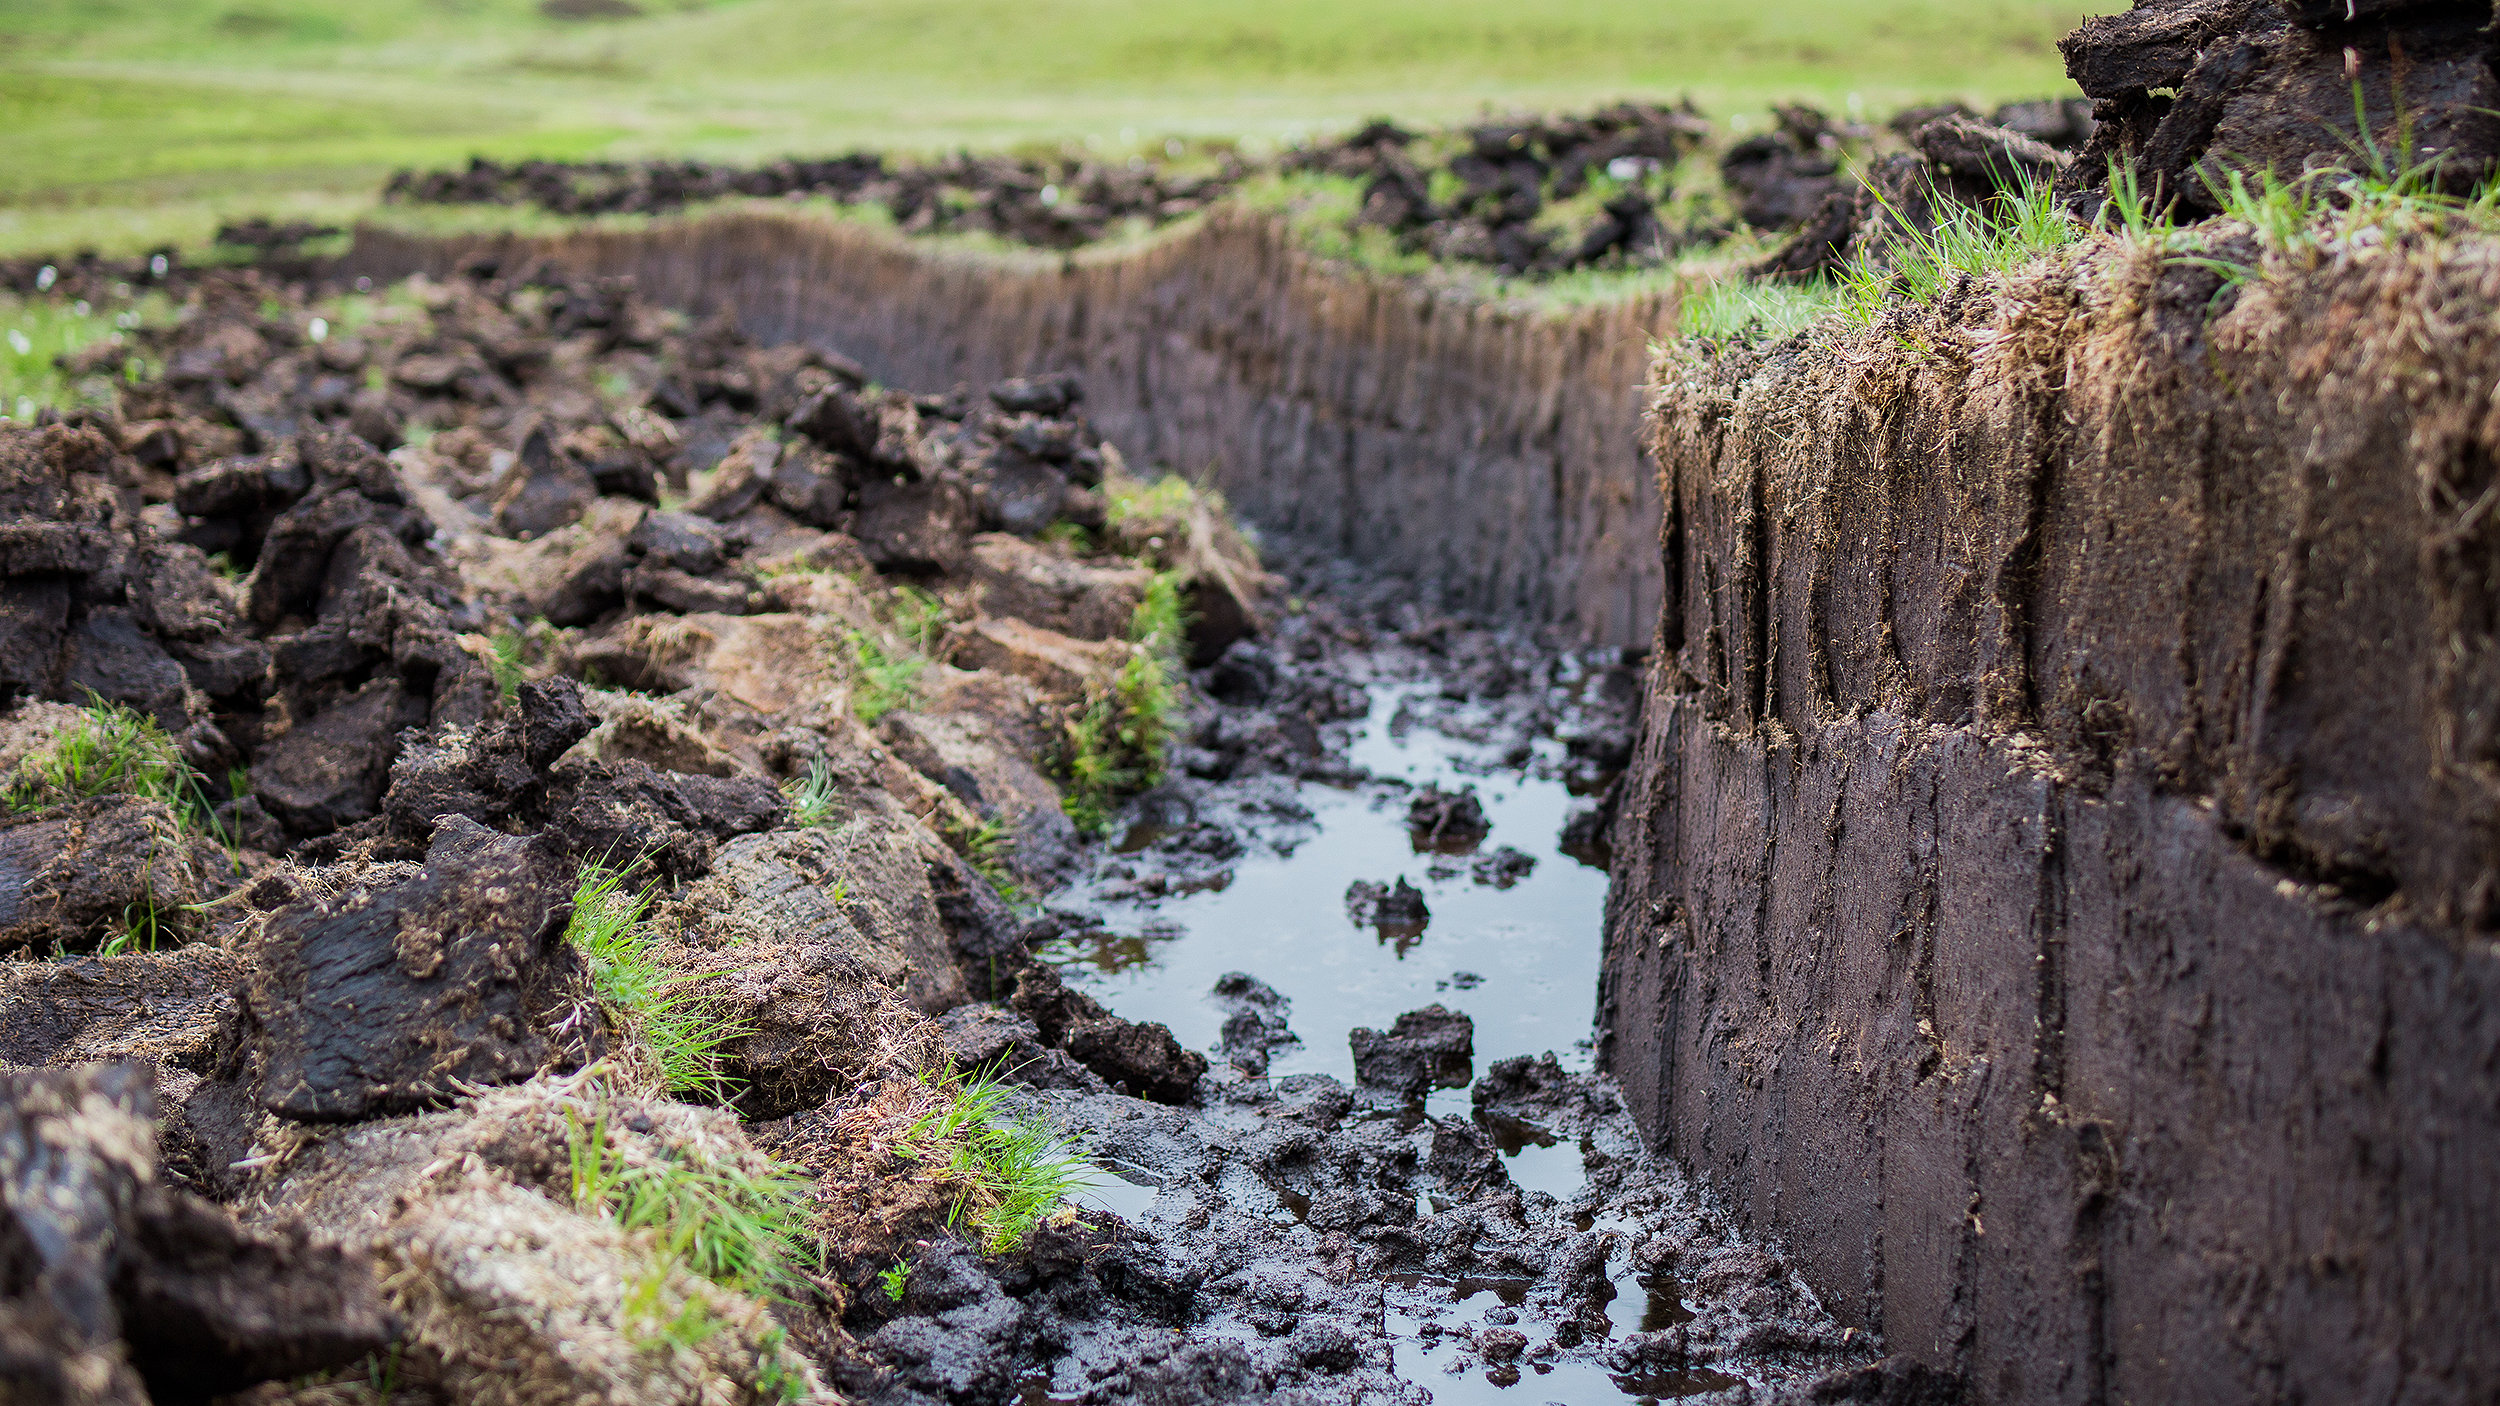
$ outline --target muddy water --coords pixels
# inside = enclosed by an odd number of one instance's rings
[[[1550,738],[1454,736],[1418,719],[1435,712],[1433,684],[1371,679],[1371,708],[1348,738],[1346,780],[1292,783],[1244,808],[1272,818],[1229,865],[1158,894],[1140,893],[1136,866],[1115,861],[1061,898],[1095,920],[1048,951],[1067,979],[1131,1019],[1158,1020],[1224,1068],[1218,1042],[1226,1011],[1210,994],[1225,973],[1250,972],[1286,996],[1298,1043],[1272,1052],[1269,1077],[1318,1073],[1353,1082],[1348,1030],[1389,1027],[1399,1014],[1436,1002],[1473,1018],[1477,1072],[1504,1057],[1552,1052],[1567,1071],[1588,1069],[1606,874],[1562,851],[1559,838],[1574,798],[1563,780],[1563,747]],[[1397,1374],[1426,1387],[1439,1404],[1646,1401],[1707,1395],[1741,1385],[1738,1378],[1708,1368],[1628,1374],[1583,1359],[1537,1363],[1505,1380],[1461,1360],[1465,1328],[1510,1322],[1527,1283],[1392,1276],[1383,1315]],[[1489,1126],[1514,1184],[1571,1203],[1586,1185],[1584,1141],[1556,1139],[1527,1124]],[[1420,846],[1406,821],[1409,798],[1425,786],[1475,791],[1491,828],[1467,853],[1439,854]],[[1691,1319],[1668,1275],[1642,1276],[1618,1260],[1609,1315],[1614,1333],[1655,1332]],[[1422,891],[1430,916],[1421,933],[1367,926],[1348,912],[1347,889],[1360,880],[1393,885],[1402,878]],[[1107,1174],[1083,1199],[1137,1221],[1152,1218],[1157,1191]],[[1140,856],[1174,835],[1183,818],[1142,820],[1121,847]],[[1535,861],[1523,876],[1485,874],[1480,861],[1507,846]],[[1470,1094],[1463,1088],[1432,1093],[1424,1112],[1465,1118]],[[1581,1229],[1640,1233],[1637,1224],[1557,1207]]]
[[[1545,738],[1525,744],[1543,754],[1521,765],[1517,745],[1461,740],[1413,721],[1429,685],[1379,682],[1346,759],[1376,780],[1352,785],[1300,784],[1292,795],[1309,820],[1282,824],[1253,839],[1220,886],[1157,898],[1134,898],[1118,864],[1066,897],[1100,916],[1094,930],[1063,940],[1055,953],[1066,976],[1129,1018],[1164,1022],[1189,1047],[1214,1051],[1224,1016],[1210,990],[1226,972],[1248,971],[1287,996],[1300,1044],[1275,1051],[1270,1074],[1322,1073],[1353,1082],[1346,1032],[1359,1025],[1387,1029],[1401,1013],[1437,1002],[1474,1019],[1477,1069],[1503,1057],[1553,1051],[1567,1069],[1587,1069],[1607,876],[1557,848],[1571,794],[1533,761],[1559,762],[1561,745]],[[1474,789],[1492,826],[1471,855],[1420,852],[1405,821],[1409,792],[1427,785]],[[1357,880],[1393,884],[1402,877],[1423,892],[1431,917],[1420,935],[1376,929],[1350,918],[1344,896]],[[1506,845],[1534,858],[1534,869],[1507,887],[1477,881],[1473,861]],[[1512,1169],[1520,1183],[1568,1197],[1578,1178],[1531,1156]],[[1465,1113],[1465,1090],[1436,1092],[1428,1111]],[[1141,847],[1157,836],[1151,822],[1131,832],[1125,847]]]

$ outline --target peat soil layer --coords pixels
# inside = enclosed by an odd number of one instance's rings
[[[1867,331],[1663,362],[1651,434],[1666,475],[1668,594],[1638,749],[1616,827],[1601,1048],[1646,1127],[1798,1248],[1837,1311],[1999,1401],[2248,1400],[2482,1402],[2500,1377],[2490,1325],[2500,1263],[2500,843],[2500,432],[2489,390],[2500,377],[2500,243],[2380,228],[2290,256],[2221,225],[2223,259],[2170,257],[2159,237],[2098,239],[2016,276],[1888,311]]]

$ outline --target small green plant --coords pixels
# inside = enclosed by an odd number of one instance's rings
[[[885,631],[854,629],[846,634],[854,678],[852,708],[862,722],[873,725],[887,714],[910,703],[916,697],[918,676],[928,667],[945,634],[949,616],[944,602],[918,587],[902,586],[893,591],[885,610]]]
[[[197,775],[183,762],[176,743],[154,719],[131,708],[92,697],[76,722],[62,729],[47,745],[22,759],[14,773],[0,784],[0,804],[12,812],[26,812],[109,794],[128,794],[165,803],[184,832],[207,836],[230,849],[235,845],[216,820],[213,806]]]
[[[2168,231],[2163,221],[2163,212],[2155,209],[2134,166],[2113,155],[2108,164],[2107,195],[2098,218],[2099,227],[2108,229],[2114,217],[2118,229],[2130,240],[2138,243],[2162,245],[2167,243]]]
[[[938,1105],[912,1122],[894,1144],[899,1153],[932,1168],[937,1176],[958,1186],[946,1223],[973,1228],[986,1252],[999,1255],[1017,1249],[1038,1225],[1087,1182],[1087,1162],[1068,1153],[1055,1129],[1031,1120],[1000,1120],[999,1108],[1007,1089],[990,1070],[965,1079],[950,1067],[923,1081],[940,1095]]]
[[[1041,541],[1061,548],[1076,556],[1090,556],[1094,549],[1092,534],[1081,524],[1063,519],[1050,524],[1041,534]]]
[[[831,824],[835,816],[838,796],[836,782],[828,765],[820,759],[811,761],[805,773],[786,782],[782,789],[789,808],[792,823],[803,828],[814,828]]]
[[[933,594],[919,587],[905,585],[894,589],[887,608],[888,620],[910,649],[926,657],[935,653],[949,623],[949,614],[945,603]]]
[[[803,1374],[792,1368],[785,1354],[787,1330],[776,1326],[764,1335],[754,1381],[755,1392],[768,1402],[795,1403],[805,1400],[810,1393]]]
[[[1839,307],[1840,293],[1827,279],[1819,278],[1799,281],[1716,280],[1690,292],[1679,308],[1679,329],[1683,336],[1712,346],[1755,340],[1779,340],[1799,331]]]
[[[121,705],[98,702],[84,710],[79,720],[58,732],[48,745],[22,760],[5,793],[10,810],[26,811],[107,794],[129,794],[160,801],[179,809],[189,800],[188,772],[171,737],[153,719]]]
[[[1199,492],[1189,480],[1177,474],[1166,474],[1152,483],[1132,478],[1106,479],[1103,487],[1106,500],[1106,520],[1114,531],[1133,523],[1185,523]]]
[[[694,1351],[707,1342],[718,1327],[709,1304],[696,1295],[682,1296],[674,1312],[668,1310],[668,1288],[677,1263],[665,1254],[647,1262],[626,1284],[622,1303],[623,1329],[638,1348],[673,1347]]]
[[[365,1358],[367,1384],[372,1393],[385,1400],[390,1399],[398,1389],[402,1348],[400,1343],[395,1342],[370,1354]]]
[[[862,723],[873,725],[889,713],[909,703],[916,695],[918,676],[930,662],[923,656],[891,649],[867,631],[854,629],[846,636],[852,657],[854,677],[852,700],[853,711]]]
[[[1080,829],[1091,835],[1106,832],[1119,801],[1160,783],[1173,733],[1172,720],[1179,706],[1180,649],[1186,633],[1176,574],[1168,571],[1155,573],[1130,622],[1131,655],[1106,688],[1099,689],[1067,724],[1056,759],[1065,787],[1062,807]]]
[[[911,1265],[908,1259],[901,1259],[879,1273],[878,1278],[883,1291],[889,1301],[899,1303],[904,1297]]]
[[[60,358],[108,341],[120,345],[143,322],[161,315],[166,300],[152,295],[144,304],[108,314],[83,301],[65,302],[49,298],[0,298],[0,416],[27,422],[41,409],[113,404],[115,381],[136,381],[146,373],[137,357],[126,358],[119,371],[75,377],[59,365]]]
[[[649,1051],[664,1089],[723,1101],[732,1089],[721,1067],[721,1048],[746,1033],[701,996],[698,984],[717,973],[678,974],[659,962],[654,953],[656,937],[646,919],[651,893],[625,887],[632,868],[595,864],[584,867],[577,880],[567,938],[588,965],[593,991],[614,1022]]]
[[[156,953],[175,943],[176,935],[156,901],[148,877],[143,874],[141,897],[125,907],[122,917],[123,927],[96,948],[98,957],[111,957],[133,953]]]
[[[723,1162],[698,1163],[674,1156],[646,1163],[629,1162],[610,1142],[604,1116],[586,1123],[568,1113],[571,1192],[576,1204],[609,1218],[628,1232],[651,1231],[662,1260],[724,1287],[764,1297],[783,1297],[800,1289],[814,1258],[808,1232],[810,1185],[804,1177],[775,1165],[759,1173]]]
[[[501,696],[508,701],[516,697],[520,687],[526,680],[523,638],[518,632],[503,629],[492,637],[489,667]]]

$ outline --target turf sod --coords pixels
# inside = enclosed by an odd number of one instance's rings
[[[1620,96],[1691,97],[1721,118],[1794,98],[1879,115],[1903,104],[1955,97],[1982,103],[2068,90],[2053,42],[2088,9],[2121,9],[2120,0],[1760,0],[1738,7],[1710,0],[1062,0],[698,0],[608,21],[551,20],[526,0],[15,0],[0,20],[0,252],[93,245],[114,253],[202,240],[219,217],[247,213],[341,219],[363,208],[392,166],[452,164],[475,152],[501,157],[682,154],[743,161],[864,146],[910,151],[1076,141],[1113,154],[1173,135],[1227,135],[1270,146],[1386,112],[1414,122],[1462,119],[1492,108],[1580,108]]]

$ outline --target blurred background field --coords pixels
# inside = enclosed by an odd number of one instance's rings
[[[1487,110],[1583,108],[1619,97],[1692,98],[1715,119],[1740,121],[1790,99],[1875,118],[1908,104],[1958,98],[1976,104],[2070,92],[2054,42],[2086,13],[2124,8],[2123,0],[1750,0],[1015,0],[3,0],[0,28],[0,252],[200,244],[220,219],[250,214],[342,220],[369,206],[391,169],[495,158],[683,155],[745,161],[863,147],[905,152],[1076,142],[1108,156],[1174,136],[1234,136],[1256,150],[1342,129],[1376,113],[1421,122],[1464,120]]]

